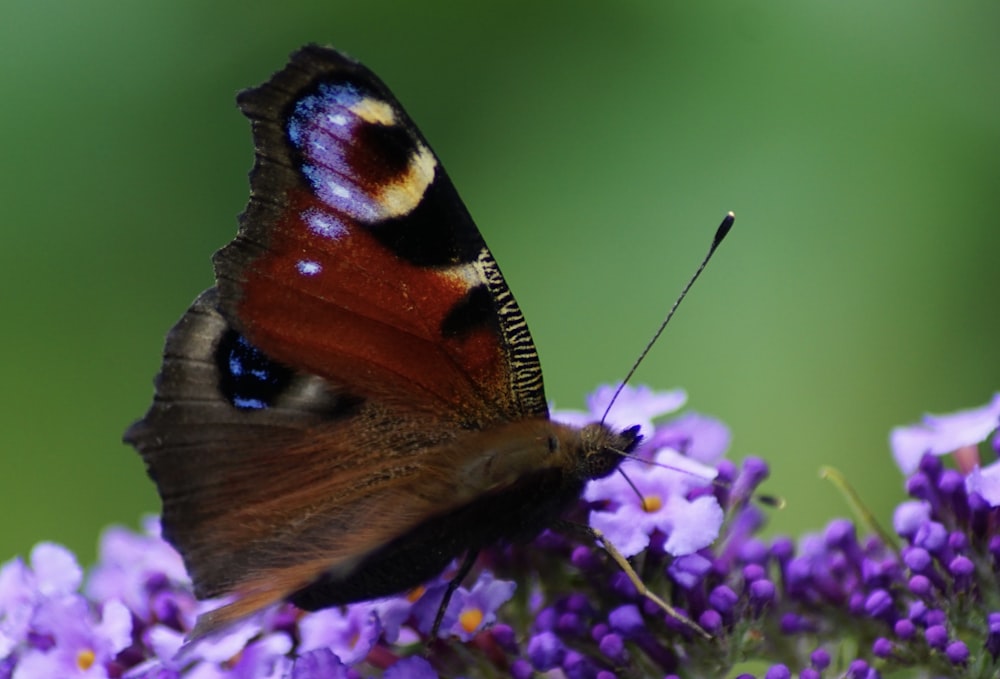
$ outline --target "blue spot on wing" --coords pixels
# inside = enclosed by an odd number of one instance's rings
[[[216,350],[216,363],[219,373],[219,388],[224,398],[237,408],[243,410],[258,410],[265,409],[273,405],[290,383],[293,377],[293,372],[290,368],[274,361],[248,342],[244,337],[231,329],[221,337]]]
[[[258,399],[250,399],[239,397],[238,396],[234,398],[233,403],[237,408],[244,409],[263,409],[268,406],[262,401]]]

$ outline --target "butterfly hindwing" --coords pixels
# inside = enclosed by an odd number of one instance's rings
[[[382,596],[419,583],[440,571],[461,549],[455,541],[466,541],[469,519],[437,518],[490,492],[490,483],[480,483],[481,476],[462,472],[468,449],[493,449],[503,445],[503,428],[471,433],[452,426],[429,426],[424,420],[345,393],[324,379],[293,370],[264,356],[227,322],[218,308],[217,290],[211,289],[200,296],[168,335],[154,405],[124,438],[140,450],[163,500],[163,535],[181,551],[199,598],[235,594],[237,600],[200,621],[201,633],[296,594],[301,604],[317,606]],[[537,439],[548,435],[547,420],[533,417],[535,431],[515,422],[522,435]],[[435,549],[420,548],[427,535],[434,536]]]
[[[274,359],[337,384],[359,395],[477,428],[493,422],[547,414],[541,372],[527,326],[493,258],[437,158],[389,90],[367,68],[332,50],[312,46],[295,53],[287,67],[261,87],[240,94],[239,105],[252,122],[258,155],[251,176],[252,195],[237,239],[215,256],[222,311],[253,344]]]

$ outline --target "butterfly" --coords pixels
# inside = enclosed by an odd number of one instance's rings
[[[162,535],[181,552],[199,598],[228,597],[229,603],[200,617],[194,635],[208,634],[280,601],[309,610],[392,595],[416,587],[443,572],[454,559],[466,555],[463,576],[477,551],[499,542],[532,539],[577,500],[587,481],[609,475],[640,442],[639,426],[616,430],[598,421],[578,428],[550,420],[539,361],[527,324],[495,260],[433,151],[389,89],[368,69],[334,49],[307,45],[264,84],[240,93],[237,104],[251,122],[257,157],[250,175],[251,195],[234,240],[213,255],[217,284],[199,296],[167,336],[153,404],[124,437],[141,455],[162,499]]]

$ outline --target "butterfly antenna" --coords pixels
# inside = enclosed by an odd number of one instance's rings
[[[625,377],[619,384],[607,406],[601,420],[603,424],[613,405],[622,391],[665,329],[681,303],[710,260],[717,249],[729,232],[734,223],[735,217],[734,213],[730,211],[722,221],[716,232],[708,252],[695,272],[684,287],[663,321],[629,370]]]

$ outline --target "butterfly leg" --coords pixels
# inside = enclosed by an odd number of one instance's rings
[[[585,537],[600,543],[606,552],[631,581],[640,595],[653,602],[671,617],[701,636],[706,639],[711,639],[711,635],[703,628],[695,622],[675,609],[646,587],[630,563],[604,535],[601,531],[590,526],[567,521],[558,521],[557,528],[569,534]]]
[[[456,574],[449,582],[442,599],[436,614],[429,639],[432,642],[437,639],[439,630],[446,610],[452,596],[466,576],[468,575],[478,556],[478,550],[472,550],[467,552]]]

